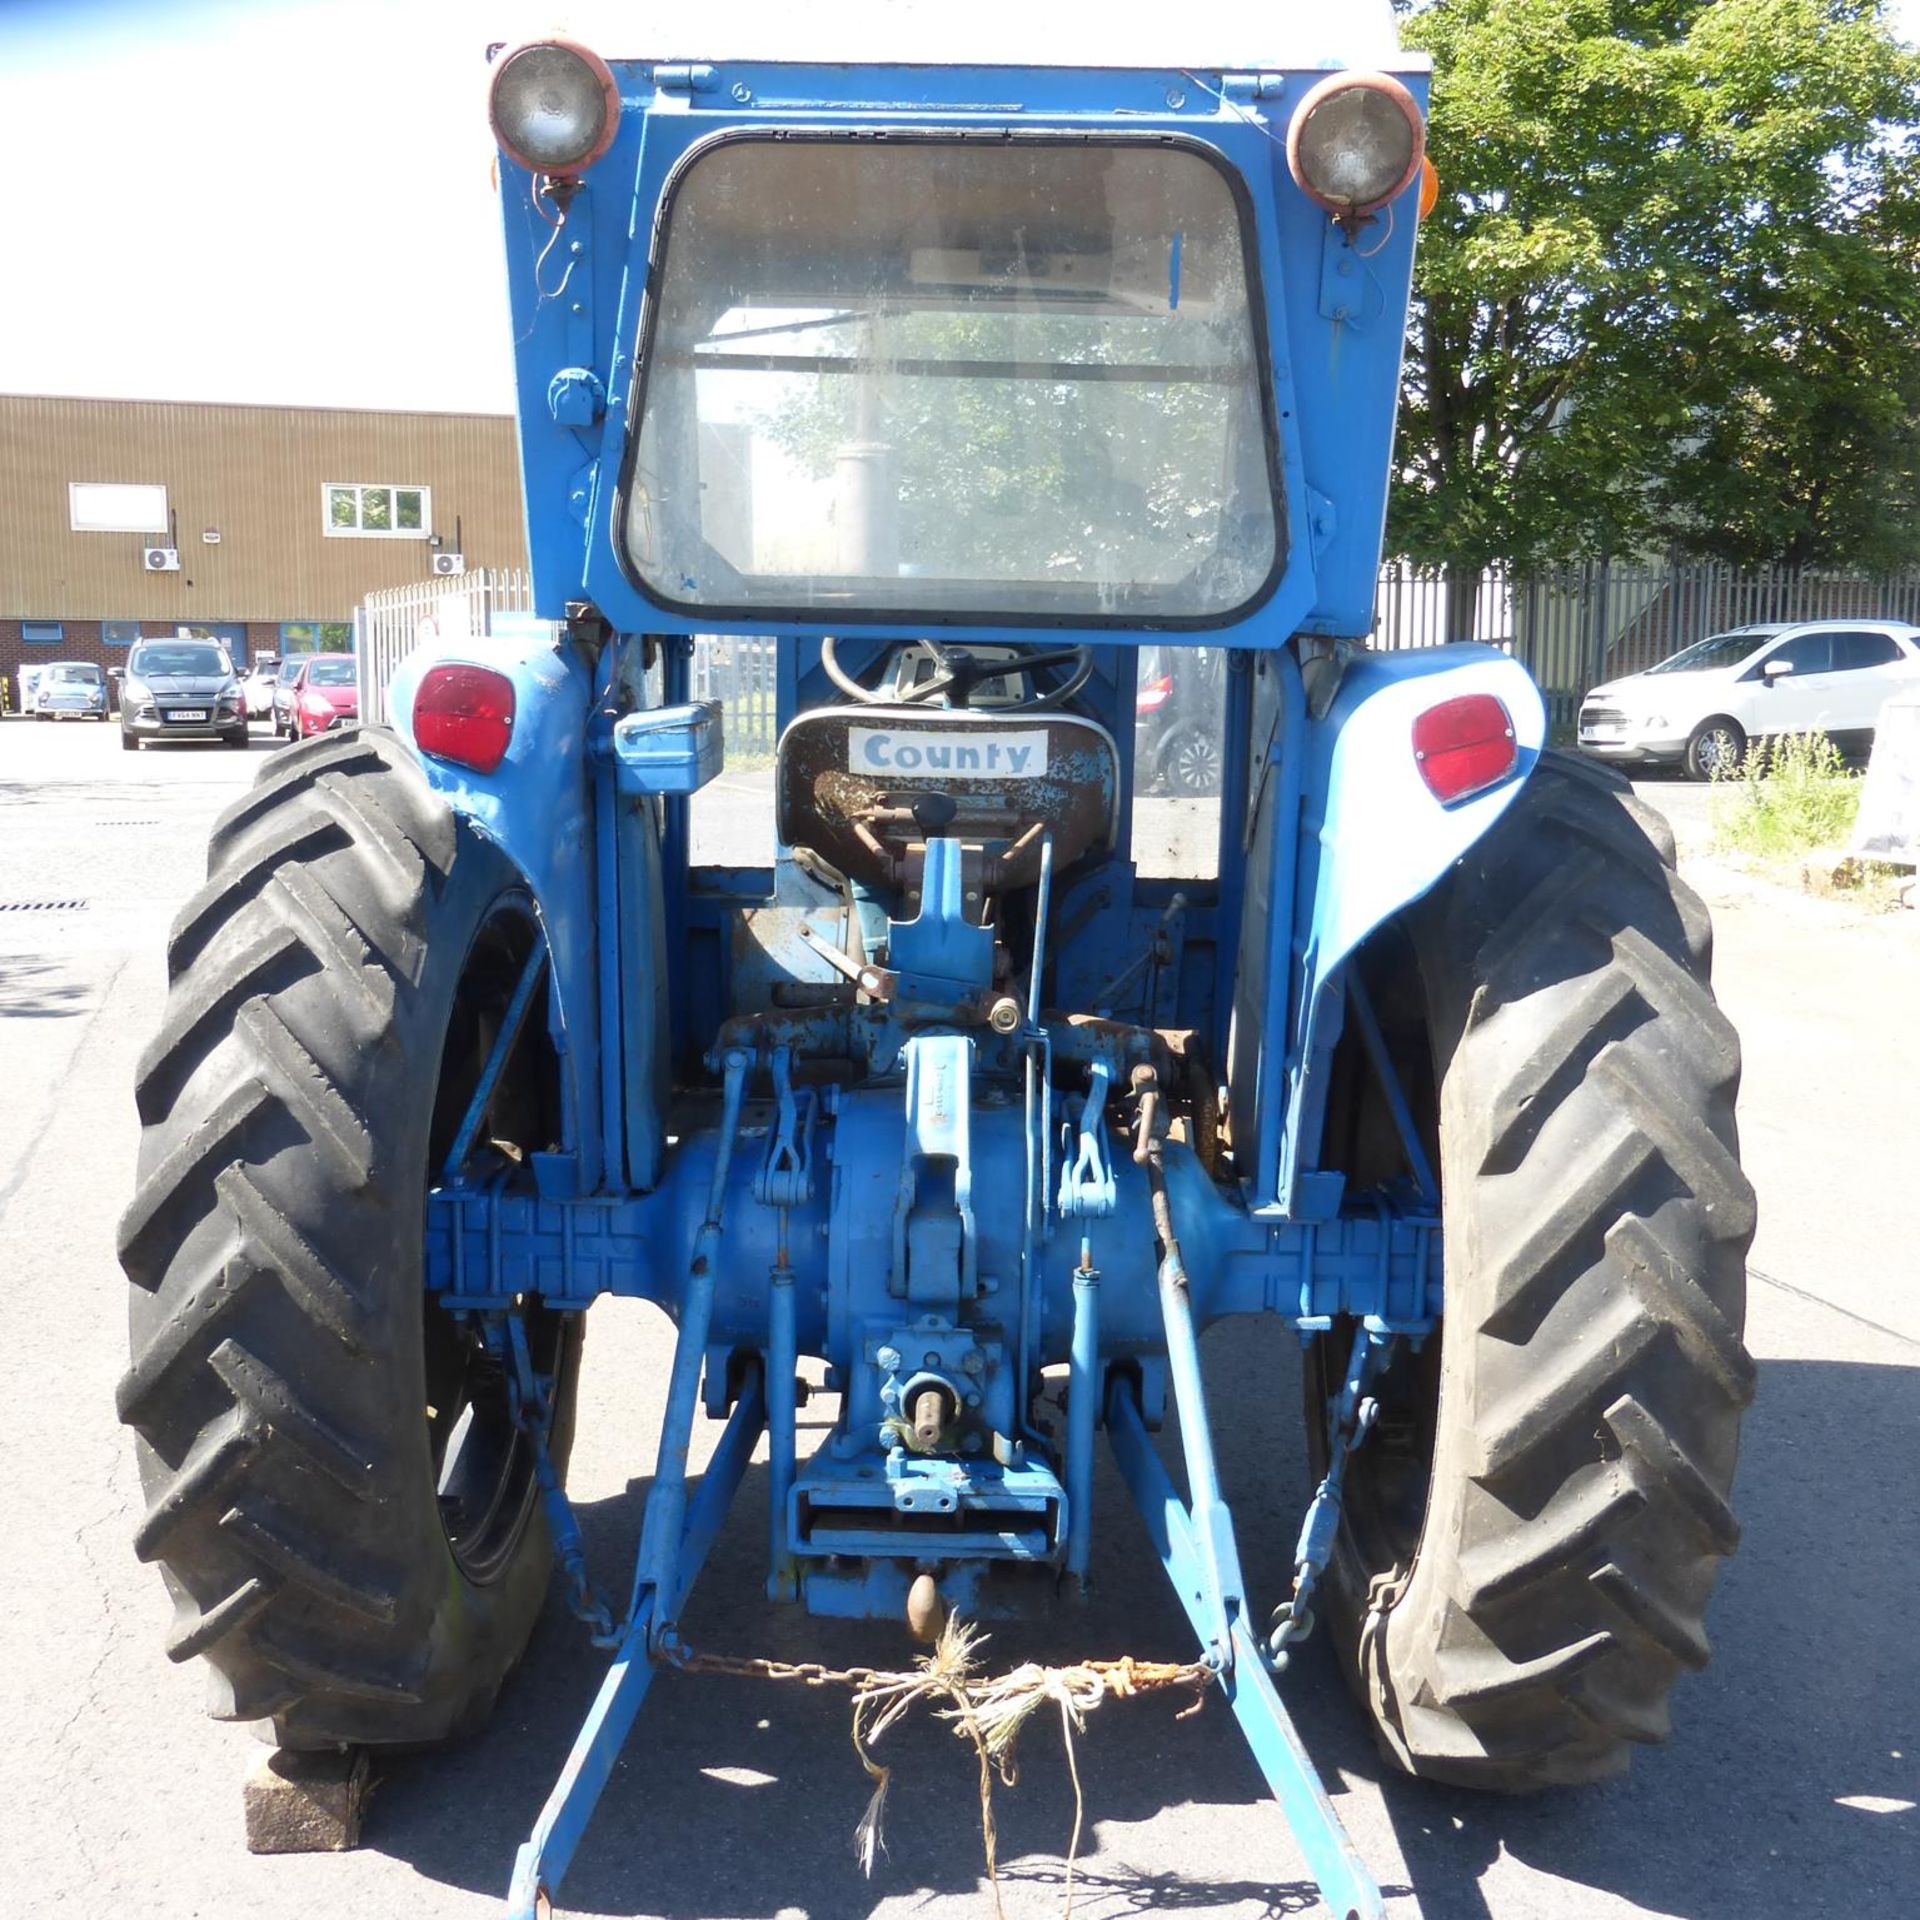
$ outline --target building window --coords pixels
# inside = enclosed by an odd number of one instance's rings
[[[118,483],[69,483],[70,526],[73,531],[165,534],[170,526],[165,485]]]
[[[33,644],[60,645],[64,638],[64,628],[61,622],[22,622],[21,636],[24,643]]]
[[[117,647],[127,647],[140,638],[140,621],[136,620],[105,620],[101,622],[101,640],[103,645]]]
[[[351,651],[353,626],[350,622],[308,622],[283,622],[280,627],[281,649],[284,655],[320,651]]]
[[[329,537],[381,537],[425,539],[431,531],[430,490],[417,486],[329,484],[323,488],[323,526]]]

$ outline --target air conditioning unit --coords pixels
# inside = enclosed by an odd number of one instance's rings
[[[163,572],[178,571],[181,566],[176,548],[155,546],[143,549],[143,562],[145,570],[152,572]]]
[[[464,574],[467,566],[463,555],[455,552],[439,552],[431,555],[431,573],[436,576],[450,576]]]

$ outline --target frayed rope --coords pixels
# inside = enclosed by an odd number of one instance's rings
[[[983,1852],[997,1915],[1002,1915],[992,1797],[994,1778],[1011,1787],[1017,1779],[1015,1750],[1021,1732],[1034,1713],[1051,1701],[1058,1710],[1076,1810],[1066,1858],[1064,1915],[1072,1913],[1074,1870],[1084,1826],[1084,1803],[1075,1744],[1089,1714],[1109,1698],[1125,1699],[1170,1688],[1188,1690],[1195,1696],[1179,1717],[1198,1711],[1215,1673],[1203,1663],[1146,1662],[1127,1657],[1052,1667],[1030,1662],[998,1677],[979,1675],[976,1656],[988,1639],[978,1628],[955,1615],[948,1618],[933,1648],[908,1671],[843,1668],[677,1651],[673,1662],[688,1670],[854,1688],[851,1736],[855,1752],[874,1787],[852,1839],[857,1860],[870,1878],[877,1854],[885,1851],[884,1816],[893,1771],[871,1751],[880,1739],[919,1704],[929,1704],[974,1751],[978,1769]]]

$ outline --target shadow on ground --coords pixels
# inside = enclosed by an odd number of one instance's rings
[[[65,965],[30,955],[0,955],[0,1021],[18,1018],[64,1018],[83,1013],[93,1004],[93,997],[86,985],[76,981]]]
[[[1783,1361],[1766,1366],[1747,1434],[1739,1497],[1747,1534],[1711,1615],[1716,1664],[1679,1689],[1674,1746],[1641,1753],[1629,1778],[1595,1789],[1510,1801],[1424,1786],[1382,1766],[1320,1642],[1308,1646],[1287,1691],[1323,1774],[1339,1787],[1394,1907],[1412,1894],[1426,1920],[1588,1910],[1582,1888],[1691,1920],[1908,1920],[1920,1882],[1920,1811],[1869,1811],[1842,1800],[1914,1801],[1920,1731],[1920,1659],[1909,1618],[1920,1531],[1915,1495],[1920,1371]],[[565,1887],[561,1910],[674,1916],[865,1915],[884,1897],[976,1896],[982,1859],[972,1758],[940,1727],[920,1721],[891,1734],[890,1849],[870,1884],[859,1879],[849,1843],[869,1786],[848,1744],[846,1695],[798,1686],[668,1674],[648,1702]],[[451,1752],[388,1759],[366,1841],[434,1879],[500,1894],[597,1682],[602,1665],[555,1600],[488,1732]],[[1229,1820],[1279,1820],[1230,1718],[1217,1701],[1187,1721],[1166,1697],[1107,1706],[1079,1744],[1091,1852],[1098,1822],[1143,1822],[1165,1807],[1224,1809]],[[1305,1491],[1295,1363],[1280,1329],[1237,1327],[1208,1341],[1211,1383],[1251,1589],[1277,1596]],[[1102,1471],[1093,1600],[994,1628],[999,1659],[1186,1654],[1185,1628],[1114,1475]],[[845,1664],[904,1665],[910,1645],[893,1625],[812,1621],[762,1602],[765,1481],[752,1474],[685,1619],[694,1646]],[[1034,1723],[1019,1785],[996,1795],[1002,1887],[1009,1915],[1058,1912],[1073,1802],[1054,1727]],[[1163,1874],[1113,1841],[1076,1874],[1075,1913],[1098,1920],[1151,1911],[1291,1915],[1315,1908],[1313,1888]],[[604,1502],[581,1512],[593,1561],[610,1584],[630,1562],[637,1534],[635,1502]],[[1479,1882],[1506,1857],[1570,1885],[1489,1900]],[[1379,1848],[1380,1793],[1412,1887]]]

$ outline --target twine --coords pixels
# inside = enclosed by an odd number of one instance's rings
[[[1206,1664],[1145,1661],[1128,1656],[1051,1667],[1030,1661],[1001,1676],[981,1675],[976,1657],[988,1638],[972,1624],[950,1614],[933,1648],[908,1670],[845,1667],[675,1650],[673,1663],[688,1671],[853,1689],[851,1743],[874,1789],[853,1834],[854,1850],[864,1872],[870,1878],[877,1853],[885,1850],[884,1817],[892,1770],[871,1751],[886,1732],[922,1703],[942,1702],[935,1713],[973,1748],[977,1764],[983,1852],[997,1916],[1002,1916],[992,1796],[994,1778],[1011,1787],[1017,1779],[1016,1747],[1021,1732],[1033,1714],[1050,1701],[1058,1710],[1074,1802],[1074,1819],[1066,1857],[1064,1914],[1072,1914],[1074,1868],[1084,1828],[1084,1800],[1075,1746],[1088,1715],[1109,1699],[1129,1699],[1168,1689],[1184,1689],[1194,1696],[1178,1718],[1197,1713],[1216,1674]]]

